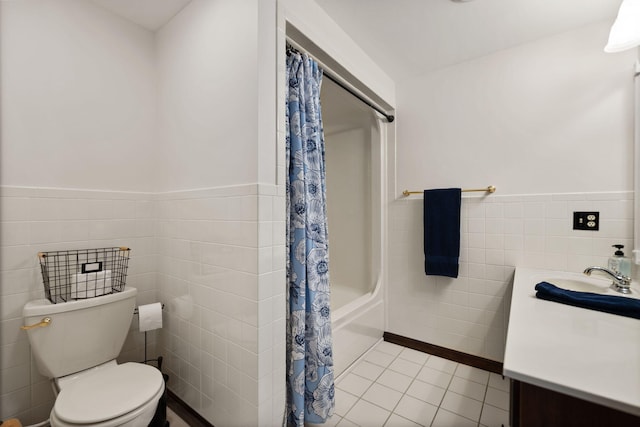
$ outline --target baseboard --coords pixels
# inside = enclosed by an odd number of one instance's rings
[[[185,402],[169,389],[167,389],[168,398],[167,401],[167,406],[191,427],[215,427],[205,419]]]
[[[388,332],[384,332],[383,337],[384,341],[396,344],[416,350],[434,355],[481,369],[502,375],[503,369],[503,363],[492,360],[450,349]]]

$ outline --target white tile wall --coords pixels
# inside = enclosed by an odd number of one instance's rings
[[[154,223],[150,214],[153,210],[153,195],[146,193],[133,193],[14,187],[0,187],[0,420],[18,416],[24,423],[31,424],[47,418],[53,401],[53,396],[49,382],[39,374],[30,356],[30,348],[26,334],[18,328],[22,325],[22,307],[28,300],[45,297],[36,254],[41,251],[119,246],[132,247],[127,284],[139,289],[138,304],[155,301],[155,249]],[[143,337],[132,329],[121,355],[122,360],[141,360],[143,351]],[[153,345],[155,337],[151,336],[149,342]]]
[[[284,198],[275,186],[256,185],[228,188],[158,194],[158,297],[167,304],[166,324],[162,331],[160,352],[166,356],[171,390],[215,425],[270,425],[281,424],[284,395],[284,316],[285,312],[284,241]]]
[[[20,331],[22,306],[30,299],[43,296],[36,256],[37,251],[126,245],[132,248],[128,285],[139,288],[139,304],[160,300],[167,304],[165,326],[157,343],[153,332],[150,337],[149,354],[164,354],[171,377],[169,387],[214,424],[280,424],[284,399],[284,284],[284,197],[282,186],[253,185],[159,194],[1,187],[0,199],[0,418],[17,416],[29,424],[46,418],[52,403],[51,387],[25,355],[30,351],[25,334]],[[516,196],[464,197],[462,217],[461,275],[457,280],[424,276],[421,231],[422,200],[399,200],[390,205],[388,319],[391,332],[496,360],[502,360],[508,310],[510,282],[515,265],[580,271],[587,265],[605,265],[614,242],[632,246],[633,222],[632,192]],[[571,231],[571,213],[575,210],[600,210],[602,224],[599,232]],[[141,360],[143,336],[135,330],[135,322],[120,359]],[[401,387],[392,377],[388,384]]]
[[[388,330],[393,333],[502,362],[508,317],[508,305],[513,274],[516,266],[575,271],[581,272],[585,267],[592,265],[606,265],[608,257],[614,252],[610,245],[620,243],[630,250],[633,246],[633,192],[611,192],[507,196],[463,197],[461,220],[461,243],[460,274],[458,279],[428,276],[424,272],[422,222],[423,202],[421,197],[394,201],[389,208],[389,246]],[[600,211],[600,231],[572,231],[572,215],[574,211]]]
[[[18,417],[25,423],[35,423],[47,418],[53,401],[50,383],[38,373],[29,356],[30,350],[26,335],[20,331],[22,306],[30,299],[44,297],[36,255],[38,251],[126,245],[132,248],[127,285],[139,288],[138,304],[160,301],[165,302],[164,329],[148,333],[148,358],[164,355],[170,389],[215,425],[281,425],[284,402],[284,342],[285,320],[284,199],[283,188],[267,185],[242,186],[158,194],[1,187],[0,203],[0,419]],[[138,332],[135,318],[119,360],[143,360],[144,335]]]

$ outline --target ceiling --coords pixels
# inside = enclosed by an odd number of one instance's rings
[[[504,49],[603,20],[614,20],[621,0],[476,0],[472,1],[432,0],[315,0],[371,58],[385,70],[394,80],[398,81],[495,52]],[[91,0],[92,2],[154,32],[164,25],[192,0]]]
[[[360,47],[396,81],[405,79],[485,55],[493,52],[604,20],[614,21],[621,0],[478,0],[465,2],[446,0],[315,0]]]
[[[121,16],[151,31],[156,31],[168,22],[192,0],[91,0],[93,3]]]

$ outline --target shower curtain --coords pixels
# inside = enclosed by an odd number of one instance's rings
[[[317,63],[304,54],[289,50],[287,60],[286,125],[287,225],[287,279],[289,284],[287,298],[287,406],[286,421],[288,425],[301,427],[306,423],[322,424],[332,415],[334,407],[334,390],[328,260],[328,237],[326,215],[324,144],[320,103],[320,92],[322,72]]]

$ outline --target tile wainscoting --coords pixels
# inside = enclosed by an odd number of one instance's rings
[[[285,280],[284,238],[285,232],[284,197],[275,186],[251,185],[158,194],[158,246],[158,297],[167,304],[166,323],[160,339],[161,352],[167,356],[167,371],[171,377],[170,389],[196,411],[214,425],[275,425],[281,423],[284,404]]]
[[[165,302],[163,329],[148,333],[148,356],[164,355],[164,370],[170,374],[168,388],[214,425],[268,425],[281,423],[284,404],[284,324],[285,320],[284,223],[284,196],[275,185],[253,185],[164,193],[144,193],[42,188],[0,187],[0,333],[0,420],[18,416],[27,425],[47,419],[53,402],[53,396],[48,380],[39,374],[31,358],[27,336],[18,329],[22,322],[22,307],[28,300],[44,296],[36,255],[40,251],[122,246],[132,247],[127,285],[139,288],[138,305],[159,301]],[[143,360],[145,336],[138,332],[136,317],[119,360]]]
[[[0,187],[0,408],[0,420],[18,416],[25,425],[47,420],[54,398],[49,381],[38,372],[31,357],[27,335],[18,328],[22,325],[22,308],[27,301],[45,296],[36,253],[44,251],[126,246],[131,248],[127,285],[138,289],[137,305],[156,301],[155,278],[156,263],[155,256],[156,243],[154,214],[155,208],[154,196],[149,193],[115,192],[67,189],[12,187]],[[120,357],[122,361],[143,359],[145,337],[136,331],[137,325],[135,317],[132,327]],[[154,351],[156,333],[149,333],[149,350]]]
[[[462,200],[460,274],[457,279],[424,275],[422,224],[423,199],[419,196],[393,201],[389,209],[389,282],[387,293],[387,331],[405,337],[497,361],[503,360],[512,277],[516,266],[543,268],[555,270],[580,271],[591,265],[607,265],[607,259],[613,252],[611,245],[620,243],[630,250],[633,246],[633,192],[610,192],[503,196],[496,194],[480,197],[465,195]],[[572,231],[573,211],[600,211],[600,231]]]

